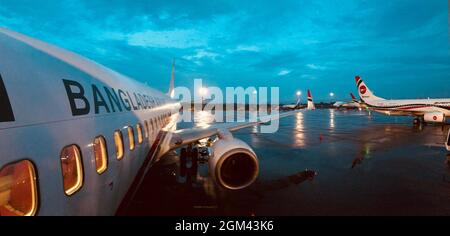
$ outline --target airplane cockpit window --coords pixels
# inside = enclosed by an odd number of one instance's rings
[[[114,133],[114,137],[116,150],[116,157],[119,161],[120,160],[124,157],[123,156],[124,151],[123,153],[124,148],[123,141],[122,132],[120,130],[116,130]]]
[[[69,196],[75,193],[82,187],[83,183],[83,171],[81,153],[79,147],[76,145],[71,145],[64,148],[63,149],[60,156],[62,173],[63,177],[63,184],[65,193]]]
[[[36,214],[38,203],[38,196],[35,169],[33,163],[28,160],[24,160],[11,164],[7,165],[0,169],[0,216],[32,216]]]
[[[131,151],[134,150],[135,146],[135,142],[134,133],[133,127],[129,126],[128,126],[127,130],[128,134],[129,144],[129,148]]]
[[[95,159],[96,166],[96,170],[98,174],[101,174],[105,172],[107,168],[108,162],[108,156],[107,151],[105,138],[103,136],[99,136],[94,139],[93,146],[93,151]]]
[[[143,141],[142,128],[142,127],[140,123],[139,122],[136,126],[137,134],[138,142],[140,145]]]

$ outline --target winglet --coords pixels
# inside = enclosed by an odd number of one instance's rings
[[[175,59],[173,59],[172,69],[171,74],[171,78],[169,86],[169,90],[167,94],[169,96],[172,98],[174,97],[174,81],[175,77],[174,79],[175,73]]]

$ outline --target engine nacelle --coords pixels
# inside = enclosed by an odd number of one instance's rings
[[[225,188],[232,190],[237,190],[245,188],[249,186],[256,181],[259,173],[259,163],[256,155],[252,149],[247,144],[241,140],[238,139],[232,138],[218,139],[212,146],[212,155],[209,159],[209,170],[212,177],[216,182],[216,183]]]
[[[435,112],[431,113],[425,113],[424,116],[424,121],[428,123],[444,123],[445,121],[445,115],[442,113],[438,112]]]

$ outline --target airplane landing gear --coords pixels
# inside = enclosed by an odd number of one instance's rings
[[[180,162],[180,176],[185,177],[188,171],[189,170],[192,174],[196,174],[198,167],[198,149],[191,146],[189,146],[189,147],[181,149],[179,158]]]
[[[413,124],[416,125],[420,125],[424,124],[424,120],[422,118],[416,117],[415,119],[414,117]]]
[[[194,146],[190,145],[189,146],[181,149],[179,159],[179,173],[180,177],[186,177],[186,182],[191,182],[191,178],[196,178],[198,173],[199,164],[207,163],[211,153],[209,148],[205,146],[197,145]]]

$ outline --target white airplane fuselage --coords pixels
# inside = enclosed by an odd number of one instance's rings
[[[392,100],[385,99],[375,96],[362,79],[358,75],[355,78],[360,98],[368,109],[388,115],[403,116],[414,116],[418,118],[422,118],[425,122],[442,123],[446,121],[446,118],[450,117],[450,99],[446,98],[440,99],[414,99]]]
[[[0,130],[0,167],[21,160],[29,160],[34,163],[38,182],[39,202],[38,215],[114,215],[134,180],[144,174],[146,169],[167,151],[167,136],[165,131],[176,129],[176,118],[181,107],[179,103],[165,94],[77,55],[16,33],[0,28],[0,83],[4,88],[1,95]],[[60,157],[63,148],[73,144],[77,145],[81,152],[84,178],[82,187],[73,195],[67,196],[64,191]],[[108,160],[107,172],[97,174],[92,145],[94,138],[102,135],[106,141]],[[114,133],[117,129],[123,133],[124,152],[123,159],[117,160],[116,155]],[[134,128],[135,149],[131,151],[127,131],[129,126]],[[139,144],[136,124],[141,124],[143,141]]]
[[[411,115],[416,116],[422,116],[428,113],[432,113],[437,112],[441,113],[445,115],[445,117],[450,117],[450,99],[412,99],[408,100],[406,99],[404,100],[379,100],[371,101],[368,104],[371,110],[390,115],[402,115],[407,116]]]

